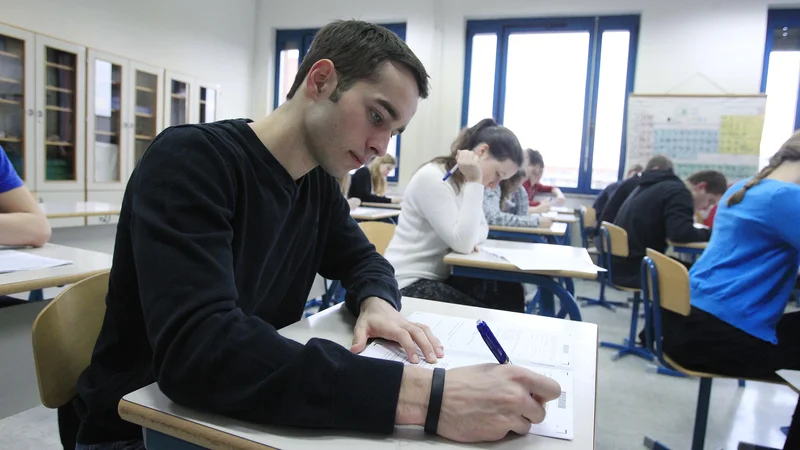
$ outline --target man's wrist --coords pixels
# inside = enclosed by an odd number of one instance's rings
[[[404,369],[401,383],[395,421],[399,425],[424,425],[426,417],[430,396],[433,371],[412,366],[405,366]]]

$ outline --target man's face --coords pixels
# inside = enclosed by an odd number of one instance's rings
[[[322,87],[307,109],[304,122],[308,148],[311,155],[324,170],[335,177],[339,177],[363,165],[373,157],[385,155],[391,137],[402,132],[416,112],[419,99],[419,91],[414,77],[410,71],[401,65],[386,61],[380,69],[375,80],[358,81],[340,95],[339,100],[334,103],[329,98],[335,87],[335,71],[330,75],[332,79]]]
[[[704,181],[698,184],[693,186],[691,190],[693,195],[695,211],[704,211],[718,203],[721,198],[721,195],[709,193],[706,189],[707,185]]]

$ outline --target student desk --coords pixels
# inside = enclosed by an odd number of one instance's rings
[[[43,247],[39,248],[17,249],[23,252],[46,257],[72,261],[73,264],[37,270],[20,271],[0,274],[0,295],[5,295],[29,291],[33,291],[30,300],[43,300],[41,289],[71,284],[99,273],[110,270],[112,263],[112,255],[86,250],[52,244],[47,244]]]
[[[376,208],[359,207],[351,211],[351,216],[357,221],[370,221],[389,220],[393,223],[395,222],[395,218],[400,215],[400,211],[396,210]]]
[[[667,242],[672,248],[676,253],[688,254],[689,255],[698,256],[703,253],[709,242],[700,242],[682,243],[678,243],[668,240]]]
[[[540,237],[545,237],[549,243],[556,244],[564,243],[568,239],[567,232],[568,224],[555,222],[550,228],[542,228],[520,227],[489,225],[489,238],[494,239],[536,243],[541,241]]]
[[[69,218],[100,216],[105,218],[105,221],[110,221],[110,216],[120,214],[121,205],[99,202],[56,202],[52,203],[43,203],[39,205],[48,219]]]
[[[494,280],[533,284],[540,287],[541,315],[563,318],[569,315],[571,320],[581,321],[580,310],[574,296],[574,286],[571,278],[578,278],[592,280],[597,279],[597,272],[590,273],[581,269],[586,267],[586,260],[591,261],[586,249],[577,247],[570,247],[573,251],[576,271],[523,271],[513,264],[495,255],[482,251],[477,253],[463,254],[453,252],[445,256],[444,262],[452,267],[452,275]],[[528,243],[508,242],[506,246],[533,252],[535,248],[543,260],[547,259],[547,249],[551,245],[538,243],[536,247]],[[554,296],[560,298],[561,310],[555,313]],[[557,282],[557,278],[565,279],[566,288]]]
[[[367,202],[363,202],[360,206],[376,208],[390,209],[401,210],[402,208],[402,204],[390,203],[379,203]]]
[[[551,206],[550,208],[550,212],[560,213],[567,214],[576,214],[576,209],[574,208],[563,206]]]
[[[550,212],[539,214],[543,217],[552,219],[556,223],[560,222],[569,224],[577,222],[578,220],[574,213],[559,213],[552,210]]]
[[[209,448],[261,450],[276,448],[284,450],[314,450],[318,449],[367,450],[430,448],[441,450],[487,448],[502,450],[519,450],[533,448],[540,450],[575,449],[594,449],[596,432],[595,417],[598,334],[598,325],[559,320],[557,326],[572,334],[572,359],[574,366],[574,439],[570,441],[531,435],[509,437],[500,442],[489,444],[461,444],[437,437],[427,436],[421,427],[397,427],[393,435],[388,436],[339,431],[259,425],[185,408],[172,402],[153,384],[125,396],[118,407],[123,419],[143,426],[146,446],[150,450],[186,450],[199,448],[193,444]],[[279,330],[283,336],[304,343],[313,337],[328,339],[350,348],[355,320],[340,304]],[[555,319],[404,297],[402,313],[406,315],[420,311],[498,322],[504,321],[532,327]]]

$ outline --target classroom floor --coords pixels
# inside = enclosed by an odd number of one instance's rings
[[[611,361],[612,350],[600,348],[598,364],[597,422],[597,450],[640,450],[646,434],[677,450],[689,448],[697,399],[698,381],[647,373],[645,361],[629,356],[615,362]],[[55,412],[40,406],[30,344],[30,326],[45,302],[0,308],[0,426],[0,450],[60,449]],[[781,448],[785,439],[779,428],[789,424],[798,398],[788,387],[748,381],[745,388],[739,388],[735,380],[715,380],[713,384],[706,448],[735,450],[740,441]],[[112,253],[115,226],[94,226],[89,229],[83,228],[54,230],[52,242],[86,249]],[[597,307],[581,309],[585,321],[600,325],[600,340],[618,342],[626,335],[630,316],[629,310],[620,309],[616,313]],[[598,291],[597,283],[575,281],[577,295],[596,296]],[[610,299],[621,300],[626,297],[618,292],[611,292]],[[58,290],[45,290],[46,298],[51,298]]]

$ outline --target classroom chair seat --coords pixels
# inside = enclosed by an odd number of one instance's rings
[[[687,317],[691,311],[688,270],[683,264],[659,252],[648,248],[647,255],[642,262],[642,294],[646,318],[646,347],[662,366],[656,368],[658,373],[699,378],[699,389],[691,450],[703,450],[705,439],[710,402],[711,387],[713,378],[738,379],[741,388],[746,380],[783,384],[780,380],[744,378],[692,370],[683,367],[663,351],[663,334],[661,324],[661,310],[665,309]],[[669,450],[668,447],[654,439],[646,436],[643,443],[647,448],[657,450]],[[653,371],[651,366],[648,371]]]

